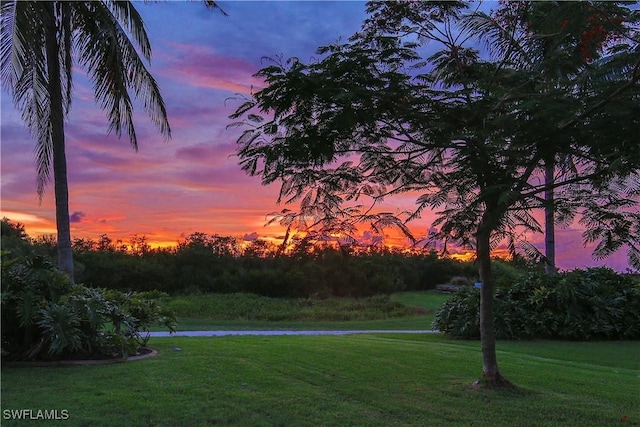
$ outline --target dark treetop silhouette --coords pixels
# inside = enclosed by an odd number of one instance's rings
[[[280,201],[300,201],[300,212],[284,211],[285,225],[326,232],[349,231],[358,223],[370,223],[375,228],[405,225],[395,214],[374,211],[376,201],[404,192],[422,192],[408,220],[417,217],[424,208],[440,209],[436,223],[440,237],[475,247],[479,275],[482,282],[480,320],[482,342],[483,382],[492,386],[510,385],[498,370],[493,323],[493,277],[490,260],[491,249],[506,237],[515,249],[515,231],[522,228],[541,230],[531,211],[545,206],[544,193],[551,189],[565,189],[564,201],[556,200],[553,207],[580,207],[587,240],[599,240],[597,256],[628,244],[631,264],[639,265],[639,214],[626,208],[637,205],[640,152],[636,138],[640,128],[638,103],[640,70],[637,13],[617,2],[571,3],[501,2],[493,16],[471,10],[465,2],[371,2],[362,30],[343,43],[339,42],[319,49],[320,58],[307,65],[296,58],[278,58],[257,73],[268,86],[244,101],[232,117],[244,131],[238,140],[241,165],[249,174],[261,176],[264,184],[282,181]],[[552,182],[544,182],[545,159],[571,155],[579,171]],[[547,49],[533,61],[522,59],[540,52],[528,46],[543,42]],[[479,55],[477,41],[488,43],[487,57]],[[519,21],[499,22],[501,16],[512,16]],[[356,205],[368,197],[374,206]],[[564,69],[551,77],[545,70]]]

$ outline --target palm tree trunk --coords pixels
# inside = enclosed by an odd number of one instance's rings
[[[53,158],[54,187],[56,211],[57,239],[58,267],[74,282],[74,271],[70,232],[69,205],[64,126],[63,100],[60,76],[59,47],[57,22],[55,12],[56,2],[49,5],[51,14],[46,31],[46,46],[48,81],[48,88],[50,99],[50,118]]]
[[[482,385],[490,388],[505,387],[511,386],[511,383],[502,376],[498,367],[496,351],[496,341],[494,323],[494,283],[491,264],[490,251],[490,247],[491,227],[488,226],[486,219],[491,215],[486,211],[476,234],[476,252],[479,276],[481,282],[480,297],[480,324],[481,346],[483,373],[482,379],[476,382],[476,385]]]
[[[555,180],[554,176],[555,168],[555,162],[553,158],[545,160],[545,210],[545,226],[545,270],[548,274],[552,274],[556,273],[555,254],[555,220],[554,216],[555,210],[554,201],[554,190],[552,186]]]

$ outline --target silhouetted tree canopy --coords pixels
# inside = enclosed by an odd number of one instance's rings
[[[638,13],[622,2],[500,2],[490,14],[479,11],[477,5],[460,2],[395,2],[369,2],[363,29],[347,40],[318,48],[319,58],[305,63],[296,58],[277,58],[255,75],[264,79],[267,86],[243,102],[232,117],[244,131],[238,140],[241,165],[248,174],[261,176],[263,183],[282,182],[279,201],[299,203],[299,212],[286,211],[286,225],[325,231],[350,230],[358,223],[369,223],[377,228],[392,225],[407,231],[404,222],[418,217],[424,209],[436,209],[440,237],[475,247],[481,284],[481,321],[484,379],[491,385],[508,385],[497,368],[493,322],[493,279],[489,251],[506,238],[514,248],[517,229],[541,230],[531,211],[544,206],[544,191],[550,187],[567,190],[558,205],[570,213],[580,209],[587,240],[599,241],[595,255],[605,255],[626,244],[631,262],[640,266],[640,219],[632,207],[638,203],[640,160],[638,144],[640,59]],[[375,210],[375,205],[386,197],[409,192],[418,194],[416,209],[404,218]],[[566,175],[551,183],[544,182],[544,159],[551,154],[572,156],[578,172]]]

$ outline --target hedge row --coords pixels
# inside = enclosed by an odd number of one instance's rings
[[[495,295],[494,316],[496,337],[502,339],[553,338],[576,340],[640,339],[640,285],[632,276],[619,274],[608,268],[593,268],[551,275],[535,273],[507,288],[498,288]],[[436,316],[434,326],[449,335],[462,338],[480,338],[479,315],[480,294],[478,289],[469,287],[464,289],[442,306]]]
[[[318,247],[304,240],[298,241],[291,250],[283,254],[277,248],[259,240],[245,245],[232,237],[194,233],[174,248],[152,250],[143,238],[136,237],[126,245],[103,236],[97,241],[78,239],[74,242],[75,281],[92,287],[114,289],[125,291],[149,291],[156,290],[172,294],[205,293],[251,293],[271,297],[316,297],[343,296],[360,297],[410,290],[426,290],[447,282],[454,276],[471,277],[477,276],[474,264],[439,258],[435,253],[418,253],[408,254],[384,248],[362,252],[355,248]],[[16,257],[32,252],[56,262],[55,241],[48,239],[30,240],[21,228],[5,220],[2,223],[2,246]]]

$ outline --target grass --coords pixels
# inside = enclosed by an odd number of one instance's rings
[[[404,306],[422,309],[425,315],[434,315],[441,305],[449,299],[453,295],[445,294],[435,291],[417,291],[415,292],[404,292],[391,295],[391,300],[403,304]]]
[[[424,330],[431,329],[432,318],[421,315],[407,317],[362,321],[319,321],[315,322],[293,321],[245,321],[241,320],[233,321],[221,321],[192,318],[180,318],[176,329],[180,331],[197,330],[249,330]],[[154,326],[153,331],[162,331],[166,329]]]
[[[326,300],[266,298],[248,294],[220,294],[192,295],[166,298],[160,302],[175,312],[179,321],[177,330],[291,330],[327,330],[332,329],[363,330],[409,330],[430,329],[436,311],[450,296],[431,291],[394,294],[390,297],[355,298],[334,298]]]
[[[438,335],[354,335],[350,336],[185,338],[153,338],[149,344],[160,351],[154,358],[117,365],[56,368],[2,368],[2,409],[67,410],[71,418],[58,424],[68,426],[200,426],[210,425],[251,426],[386,425],[473,426],[593,426],[640,425],[640,342],[515,341],[498,343],[498,355],[503,374],[519,387],[511,391],[483,391],[470,387],[480,372],[480,344],[476,341],[453,341]],[[252,295],[179,297],[165,301],[179,313],[181,329],[429,329],[435,312],[449,296],[430,292],[395,293],[390,299],[284,300],[261,298]],[[2,426],[17,426],[25,423],[3,419]]]
[[[2,409],[67,409],[70,419],[57,424],[67,426],[196,426],[215,425],[248,426],[391,426],[599,426],[640,425],[638,399],[640,380],[640,342],[605,342],[582,343],[549,341],[499,342],[498,357],[504,375],[519,386],[516,391],[484,391],[469,386],[478,377],[480,368],[480,345],[474,341],[452,341],[438,335],[392,335],[194,338],[155,338],[150,344],[159,350],[159,355],[150,359],[114,365],[55,368],[2,368]],[[2,426],[25,425],[3,419]]]

